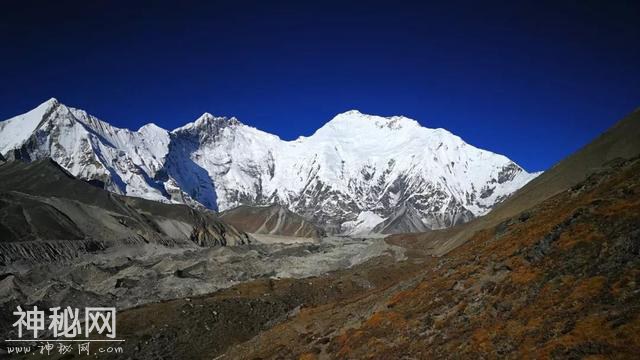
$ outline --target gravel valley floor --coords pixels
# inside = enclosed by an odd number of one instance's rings
[[[205,248],[174,249],[156,245],[112,248],[100,253],[95,253],[67,261],[38,264],[26,263],[17,263],[0,268],[0,316],[8,318],[2,320],[2,335],[9,339],[12,335],[10,326],[11,314],[17,305],[36,305],[47,308],[61,304],[80,307],[89,306],[114,306],[122,310],[150,303],[207,294],[258,279],[269,281],[282,278],[304,278],[354,266],[379,256],[387,256],[395,260],[405,259],[404,249],[387,244],[382,238],[361,238],[331,237],[319,239],[253,235],[253,241],[251,245]]]

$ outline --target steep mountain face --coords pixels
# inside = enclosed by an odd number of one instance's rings
[[[379,232],[413,231],[449,227],[482,215],[537,175],[528,173],[506,157],[473,147],[446,130],[423,128],[415,121],[401,116],[385,117],[366,115],[354,110],[339,114],[311,136],[289,142],[241,123],[237,119],[216,117],[206,113],[194,122],[169,132],[149,124],[136,131],[116,128],[80,110],[69,108],[52,99],[28,113],[0,123],[0,153],[29,160],[50,157],[75,176],[102,184],[110,191],[159,201],[183,203],[222,211],[241,205],[265,206],[279,204],[334,233],[356,234],[369,231],[376,227]],[[411,226],[384,226],[384,222]]]
[[[152,124],[146,125],[136,132],[114,127],[82,111],[64,106],[55,99],[51,99],[29,112],[0,123],[0,153],[6,154],[8,158],[18,158],[30,161],[50,158],[76,177],[101,184],[106,189],[112,192],[155,200],[166,200],[166,192],[162,183],[153,180],[153,176],[162,168],[168,150],[169,136],[168,132]]]
[[[332,232],[351,233],[372,229],[369,219],[377,217],[379,223],[392,216],[402,207],[411,207],[420,215],[416,220],[426,229],[449,227],[485,213],[495,204],[534,177],[506,158],[471,146],[443,129],[425,129],[415,121],[402,117],[382,118],[351,111],[337,116],[311,136],[288,142],[240,123],[235,119],[215,118],[206,114],[195,122],[173,131],[176,141],[169,155],[168,174],[193,174],[194,164],[207,172],[194,177],[175,176],[181,188],[202,204],[216,203],[221,210],[244,204],[264,205],[278,203],[305,217],[325,226]],[[189,153],[191,161],[180,161]],[[206,178],[207,173],[213,180],[213,186]]]
[[[388,218],[376,225],[373,229],[373,233],[391,234],[424,232],[430,229],[421,221],[422,215],[416,209],[410,206],[402,206]]]
[[[310,238],[319,238],[325,235],[323,230],[296,214],[279,205],[272,205],[263,207],[241,206],[226,211],[220,214],[220,217],[224,222],[232,225],[238,229],[249,233],[291,236]]]

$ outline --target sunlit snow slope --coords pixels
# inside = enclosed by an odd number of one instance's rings
[[[136,131],[116,128],[82,111],[67,107],[52,99],[29,112],[0,123],[0,153],[6,157],[30,160],[50,157],[73,174],[83,179],[96,181],[110,191],[161,201],[179,202],[223,211],[241,205],[267,205],[278,203],[335,233],[364,233],[373,230],[384,233],[421,230],[448,227],[486,213],[494,205],[535,177],[505,157],[473,147],[446,130],[424,128],[414,120],[399,116],[389,118],[362,114],[354,110],[339,114],[311,136],[287,141],[243,124],[234,118],[215,117],[207,112],[195,121],[170,132],[151,124]]]

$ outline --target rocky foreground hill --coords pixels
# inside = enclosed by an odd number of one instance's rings
[[[75,178],[50,159],[27,163],[15,160],[0,165],[0,266],[17,262],[36,263],[44,261],[62,261],[89,253],[102,251],[107,249],[152,244],[173,248],[195,248],[222,245],[234,245],[247,244],[250,240],[246,233],[220,221],[212,212],[193,209],[185,205],[165,204],[138,198],[128,197],[111,193]]]

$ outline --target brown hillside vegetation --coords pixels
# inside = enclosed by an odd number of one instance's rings
[[[358,312],[357,299],[306,309],[297,316],[228,351],[226,358],[279,358],[404,359],[466,358],[635,358],[640,351],[640,223],[640,159],[620,161],[588,177],[585,181],[494,227],[479,232],[466,243],[439,260],[437,265],[422,272],[415,284],[383,301],[371,315],[354,325],[348,316]],[[363,302],[360,312],[372,306]]]

